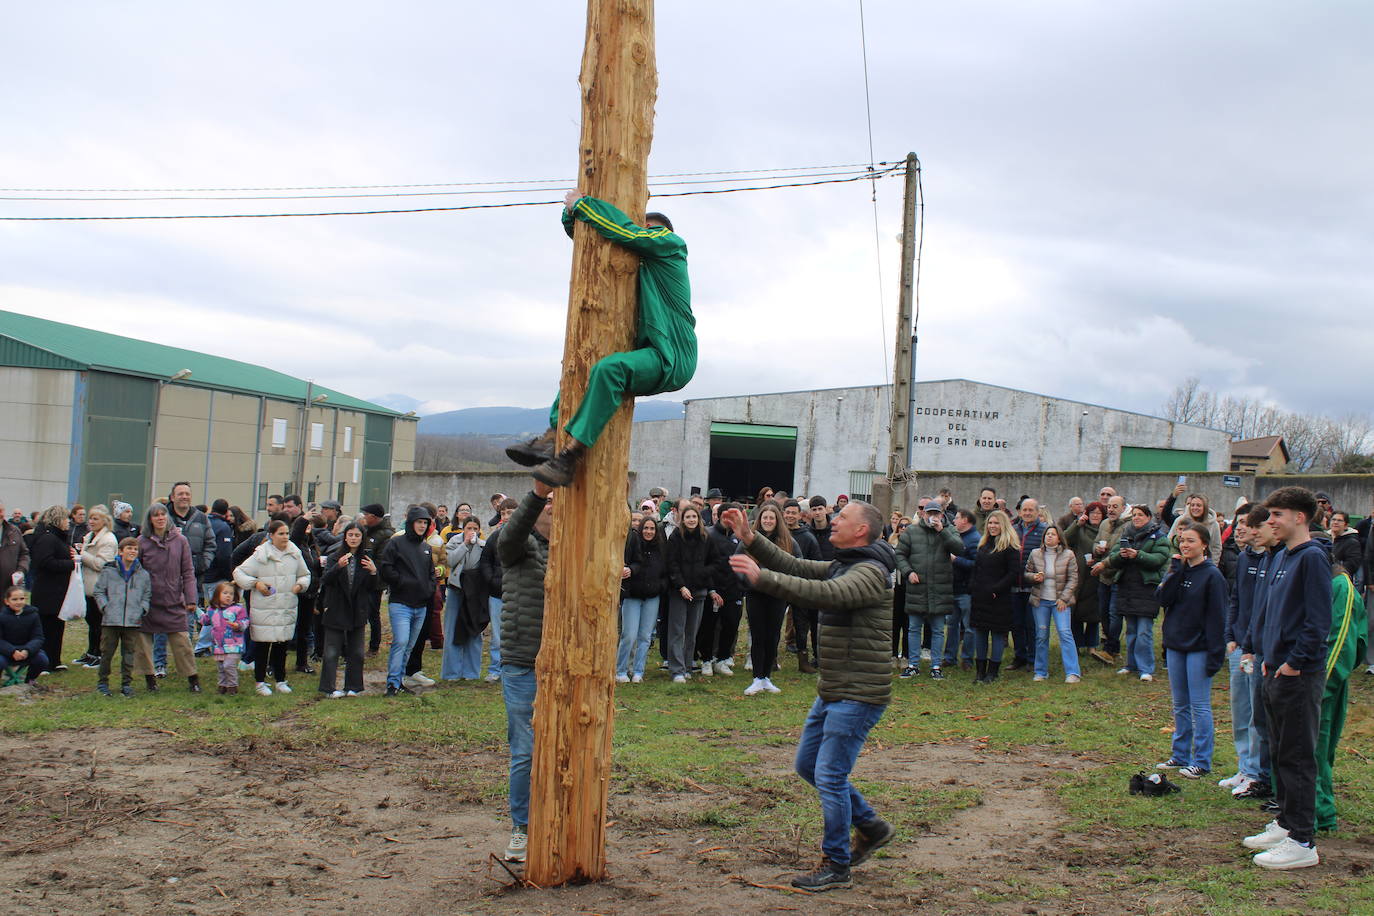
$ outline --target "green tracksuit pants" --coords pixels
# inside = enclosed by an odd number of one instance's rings
[[[1333,783],[1333,771],[1337,747],[1344,727],[1348,697],[1348,678],[1337,680],[1328,678],[1321,708],[1319,729],[1315,755],[1317,767],[1316,796],[1316,830],[1335,830],[1337,822]]]
[[[589,446],[594,444],[627,395],[655,394],[663,391],[668,372],[664,357],[656,349],[645,347],[629,351],[613,353],[599,360],[591,369],[586,394],[564,429],[577,441]],[[561,393],[551,407],[550,426],[557,428]]]

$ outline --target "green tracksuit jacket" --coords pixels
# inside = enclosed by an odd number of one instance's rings
[[[1316,789],[1316,825],[1318,830],[1335,830],[1337,825],[1332,773],[1336,755],[1336,750],[1345,722],[1350,674],[1364,656],[1367,637],[1366,608],[1347,574],[1333,578],[1333,619],[1329,634],[1325,689],[1321,708],[1316,755],[1318,775]]]
[[[581,197],[572,209],[564,209],[562,218],[565,230],[571,238],[576,218],[586,222],[606,238],[641,256],[638,278],[638,323],[634,350],[605,357],[592,367],[586,395],[566,428],[576,440],[591,446],[619,407],[625,395],[649,395],[682,389],[691,379],[697,366],[697,341],[691,308],[686,243],[667,227],[640,228],[615,206],[592,197]],[[551,410],[550,426],[557,426],[558,399]]]

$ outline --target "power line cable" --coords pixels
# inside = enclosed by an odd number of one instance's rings
[[[521,184],[558,184],[562,186],[576,182],[577,178],[542,178],[538,179],[515,179],[430,183],[365,184],[322,186],[205,187],[179,188],[0,188],[0,192],[7,193],[215,193],[326,190],[371,190],[391,188],[421,188],[468,187]],[[755,173],[783,173],[871,167],[872,162],[832,164],[828,165],[667,173],[647,176],[651,179],[697,177],[720,175],[741,175]]]
[[[0,216],[0,221],[115,221],[148,220],[275,218],[379,215],[413,213],[450,212],[562,204],[562,200],[540,200],[481,204],[473,204],[445,207],[380,209],[375,210],[286,213],[191,214],[75,216]],[[888,177],[896,173],[901,166],[896,164],[874,173],[868,172],[848,177],[750,187],[710,189],[652,194],[656,198],[693,196],[769,190],[837,184]]]
[[[891,376],[887,358],[887,348],[890,342],[886,330],[886,310],[882,264],[882,257],[879,216],[877,199],[876,178],[871,181],[871,196],[873,215],[875,247],[875,261],[878,289],[882,362],[884,369],[884,380]],[[869,71],[866,42],[866,26],[864,16],[863,0],[858,0],[864,83],[864,92],[867,126],[870,173],[873,169],[874,151]]]
[[[0,196],[0,200],[12,201],[83,202],[187,201],[323,200],[333,199],[495,195],[565,191],[569,182],[542,187],[515,187],[440,191],[287,195],[237,196],[188,196],[184,195],[116,197],[108,196],[94,197]],[[649,188],[691,185],[762,181],[789,178],[832,177],[856,174],[852,169],[805,172],[790,175],[766,174],[710,179],[649,182]],[[862,177],[867,177],[867,166],[859,166],[865,170]]]

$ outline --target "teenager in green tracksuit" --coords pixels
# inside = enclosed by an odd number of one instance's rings
[[[691,309],[686,246],[665,215],[649,212],[643,228],[610,203],[572,191],[568,193],[561,221],[571,238],[576,220],[585,221],[604,237],[640,255],[638,279],[638,324],[633,351],[613,353],[592,366],[585,396],[565,428],[574,443],[555,456],[553,452],[554,429],[557,425],[559,402],[556,398],[550,413],[550,429],[540,437],[508,449],[507,454],[518,463],[535,466],[534,477],[551,486],[567,486],[585,449],[594,444],[626,396],[649,395],[682,389],[692,378],[698,361],[695,322]]]
[[[1333,619],[1329,637],[1325,688],[1322,702],[1316,751],[1317,771],[1316,796],[1316,829],[1321,830],[1336,830],[1337,823],[1332,774],[1337,746],[1344,726],[1348,696],[1348,682],[1351,672],[1364,656],[1366,640],[1366,609],[1347,572],[1339,568],[1333,579]]]

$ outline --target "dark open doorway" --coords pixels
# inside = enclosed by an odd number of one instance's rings
[[[708,486],[720,489],[727,498],[751,502],[763,486],[791,492],[795,475],[796,428],[758,424],[730,423],[712,423]]]

